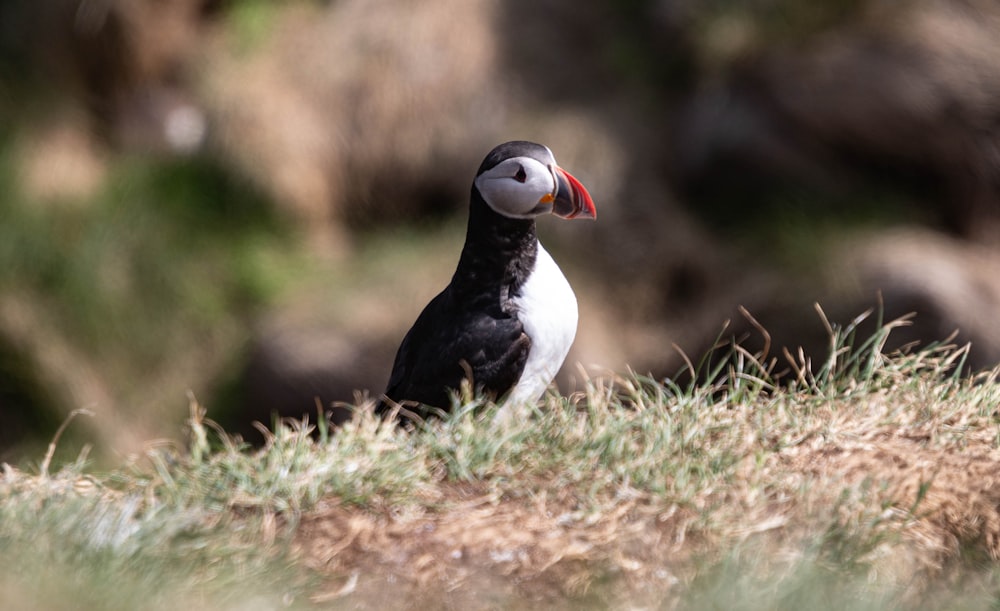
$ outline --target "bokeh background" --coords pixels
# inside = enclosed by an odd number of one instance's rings
[[[762,347],[764,339],[736,309],[742,304],[770,331],[772,355],[785,346],[823,358],[828,336],[813,303],[842,324],[881,301],[887,318],[917,311],[914,325],[895,335],[897,343],[939,341],[958,329],[957,342],[973,341],[970,366],[989,367],[1000,358],[1000,7],[994,0],[594,0],[328,0],[12,0],[0,8],[0,460],[21,461],[77,407],[95,412],[73,428],[104,455],[125,456],[158,439],[178,437],[192,395],[229,429],[255,435],[248,423],[278,414],[297,416],[382,391],[398,341],[425,302],[448,282],[461,246],[470,181],[484,154],[502,140],[542,141],[592,192],[600,215],[596,224],[540,220],[540,234],[577,290],[582,312],[578,340],[558,384],[570,391],[585,372],[634,371],[672,377],[684,366],[679,349],[696,358],[724,333]]]

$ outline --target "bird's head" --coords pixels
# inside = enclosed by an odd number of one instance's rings
[[[526,219],[549,213],[565,218],[596,218],[596,211],[592,198],[582,184],[570,174],[558,166],[551,151],[543,145],[524,141],[513,141],[497,146],[485,158],[475,178],[474,185],[488,206],[498,213],[511,218]]]

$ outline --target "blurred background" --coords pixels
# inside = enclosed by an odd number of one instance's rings
[[[0,460],[18,461],[46,442],[71,409],[88,408],[95,414],[73,427],[105,456],[126,456],[159,438],[178,438],[192,394],[223,424],[254,439],[250,421],[308,413],[383,390],[397,343],[424,304],[449,281],[461,247],[471,179],[486,151],[510,138],[540,141],[591,190],[600,214],[596,224],[540,220],[540,234],[579,294],[581,321],[577,342],[558,383],[565,393],[579,383],[581,369],[673,376],[684,366],[679,348],[694,358],[730,334],[760,348],[764,339],[736,309],[744,305],[772,335],[771,354],[801,346],[819,361],[827,349],[827,333],[812,304],[819,301],[830,320],[844,323],[883,300],[886,318],[916,311],[915,325],[896,335],[896,343],[939,341],[958,329],[958,342],[973,341],[970,364],[987,368],[1000,358],[1000,7],[994,0],[708,0],[494,0],[49,0],[0,3]]]

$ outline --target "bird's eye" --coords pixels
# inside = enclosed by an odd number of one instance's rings
[[[513,178],[519,182],[523,184],[526,180],[526,173],[523,167],[519,165],[517,172]]]

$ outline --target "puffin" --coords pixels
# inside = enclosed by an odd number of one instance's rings
[[[576,296],[557,264],[538,241],[535,218],[549,214],[565,219],[596,219],[596,209],[590,194],[580,181],[558,165],[549,147],[529,141],[510,141],[496,147],[486,155],[473,180],[465,242],[450,283],[425,306],[399,346],[385,392],[375,408],[383,416],[401,407],[406,415],[427,416],[429,407],[449,411],[454,394],[467,379],[475,392],[502,403],[498,417],[516,407],[539,399],[563,364],[575,337],[578,320]]]

